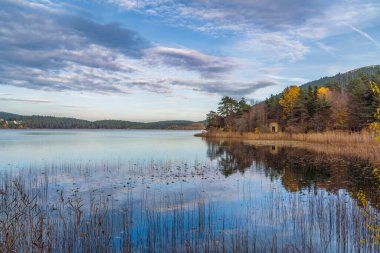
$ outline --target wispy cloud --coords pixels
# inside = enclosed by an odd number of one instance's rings
[[[36,104],[41,104],[52,103],[54,102],[50,100],[40,99],[28,99],[14,98],[4,97],[0,97],[0,101],[17,102],[29,103]]]
[[[82,105],[61,105],[61,106],[66,108],[77,109],[90,108],[90,106]]]
[[[310,47],[314,45],[331,55],[335,54],[333,48],[321,43],[309,44],[310,40],[317,42],[322,39],[332,36],[351,32],[344,24],[348,22],[355,27],[369,26],[380,17],[380,3],[369,0],[350,0],[322,1],[314,0],[306,1],[300,0],[282,1],[274,0],[264,1],[256,0],[248,1],[244,0],[224,1],[213,0],[207,1],[200,0],[190,1],[159,1],[137,0],[113,0],[107,1],[129,10],[133,10],[150,15],[159,16],[163,20],[173,26],[184,27],[211,35],[220,36],[237,37],[241,42],[237,43],[238,46],[243,46],[250,50],[273,52],[273,54],[267,54],[272,62],[285,61],[293,62],[303,59],[311,52]],[[367,35],[361,34],[369,39]]]
[[[247,96],[251,94],[260,89],[262,89],[279,84],[277,82],[269,81],[259,81],[242,83],[242,82],[214,81],[205,81],[183,80],[172,80],[171,84],[175,85],[188,87],[196,91],[206,92],[209,93],[223,95],[221,96],[227,95],[236,97],[240,97]]]
[[[293,82],[297,85],[299,85],[308,82],[309,80],[304,78],[298,77],[288,77],[284,76],[272,75],[269,74],[265,76],[268,77],[270,79],[285,81]]]
[[[367,33],[357,28],[352,25],[348,24],[345,24],[349,27],[354,31],[361,35],[362,36],[367,39],[371,42],[378,48],[380,49],[380,43],[377,41],[371,36]]]
[[[186,70],[195,71],[199,73],[205,77],[213,77],[225,74],[231,71],[237,67],[237,63],[231,59],[226,57],[217,57],[204,54],[194,50],[181,48],[161,47],[155,47],[146,50],[147,57],[151,63],[155,64],[160,63],[170,66]]]
[[[249,1],[243,0],[226,1],[222,2],[218,0],[202,1],[204,0],[184,1],[169,1],[165,0],[161,1],[135,0],[113,0],[108,2],[119,5],[120,7],[134,10],[154,15],[165,16],[168,21],[193,28],[200,27],[199,20],[208,21],[208,25],[202,26],[211,29],[226,29],[239,30],[246,25],[252,26],[252,24],[262,27],[270,28],[295,24],[304,20],[321,12],[328,4],[322,1],[314,0],[305,1],[301,0],[282,1],[272,0],[265,1],[257,0],[253,0]]]
[[[380,15],[380,4],[372,1],[338,1],[336,2],[331,2],[331,6],[323,10],[320,14],[308,19],[302,24],[292,27],[291,33],[303,38],[307,39],[320,40],[332,36],[350,33],[351,31],[347,25],[348,23],[357,27],[370,26],[376,23]]]
[[[240,0],[229,1],[209,0],[180,1],[162,0],[158,1],[140,0],[106,0],[95,2],[116,7],[129,13],[134,11],[139,12],[139,17],[151,17],[162,20],[173,28],[181,27],[181,32],[192,30],[192,35],[201,33],[205,41],[214,40],[216,36],[227,37],[224,42],[225,51],[211,45],[201,46],[197,49],[193,48],[191,42],[184,42],[185,46],[181,46],[182,36],[178,41],[165,43],[154,38],[147,39],[139,31],[131,29],[129,25],[115,22],[109,16],[98,15],[107,22],[97,20],[95,15],[79,15],[67,10],[67,3],[47,0],[39,1],[15,1],[3,0],[0,15],[0,84],[46,91],[69,91],[126,94],[141,91],[169,95],[179,86],[194,91],[224,95],[244,95],[251,94],[260,89],[272,87],[281,81],[302,82],[307,80],[294,72],[285,74],[284,66],[295,65],[321,49],[334,56],[336,46],[328,41],[328,37],[356,32],[380,48],[379,43],[364,30],[380,16],[380,3],[368,0],[307,1],[299,0],[282,1]],[[259,69],[267,68],[266,74]]]
[[[102,24],[89,19],[71,15],[65,12],[52,3],[47,3],[46,8],[42,8],[45,4],[37,2],[33,4],[22,0],[16,2],[6,1],[3,6],[4,11],[0,12],[0,21],[3,27],[0,31],[0,85],[10,85],[19,87],[49,91],[88,91],[102,93],[130,93],[133,88],[158,93],[171,93],[171,86],[165,80],[170,77],[170,73],[164,78],[153,77],[147,81],[145,74],[159,70],[162,66],[195,73],[206,79],[210,78],[214,79],[229,73],[235,69],[238,65],[232,58],[208,55],[193,49],[155,46],[137,32],[126,28],[118,23],[108,23]],[[136,9],[137,2],[126,2],[122,4]]]
[[[242,41],[238,43],[238,47],[242,50],[256,53],[257,55],[261,55],[266,60],[280,61],[282,60],[292,62],[294,62],[301,59],[310,51],[309,47],[305,45],[300,41],[295,38],[292,38],[282,33],[260,33],[258,34],[252,34],[249,39]]]
[[[38,5],[31,5],[23,1],[13,2],[6,1],[3,5],[4,11],[0,12],[0,21],[2,25],[0,32],[0,85],[10,85],[27,88],[58,91],[69,90],[82,91],[127,93],[128,87],[129,73],[137,71],[129,61],[141,57],[143,49],[150,44],[135,32],[122,27],[118,23],[99,24],[91,20],[68,15],[69,14],[52,12],[51,8],[43,9]]]
[[[328,45],[322,42],[318,42],[316,43],[318,47],[327,53],[333,56],[335,56],[334,52],[337,50],[335,48]]]

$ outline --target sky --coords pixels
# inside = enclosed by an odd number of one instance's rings
[[[207,112],[216,108],[221,97],[227,95],[237,99],[243,97],[252,100],[261,101],[291,85],[300,85],[306,82],[369,65],[380,65],[380,0],[231,0],[227,1],[217,0],[91,0],[58,1],[50,0],[25,1],[21,0],[0,0],[0,111],[29,115],[45,115],[73,117],[91,120],[106,119],[116,119],[147,122],[162,120],[203,120]]]

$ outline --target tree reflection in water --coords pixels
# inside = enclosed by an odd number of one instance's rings
[[[222,173],[227,177],[235,173],[239,172],[243,174],[246,170],[255,169],[262,172],[271,180],[280,179],[283,186],[288,192],[296,192],[301,190],[314,191],[316,192],[318,188],[322,188],[332,193],[336,193],[339,189],[346,189],[355,199],[359,190],[363,190],[372,206],[379,210],[380,197],[379,182],[373,175],[372,171],[373,165],[368,161],[354,157],[342,156],[320,153],[300,148],[280,146],[260,146],[232,140],[226,140],[206,139],[208,148],[207,153],[208,157],[212,160],[216,160]]]

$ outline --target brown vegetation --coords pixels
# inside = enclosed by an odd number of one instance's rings
[[[263,133],[241,132],[208,131],[194,135],[198,137],[215,138],[227,138],[244,140],[256,144],[279,144],[289,146],[295,146],[315,150],[313,151],[335,154],[357,156],[364,159],[368,159],[375,163],[380,163],[380,143],[376,142],[372,133],[363,131],[364,132],[357,132],[353,133],[345,132],[332,132],[300,134],[282,133]]]

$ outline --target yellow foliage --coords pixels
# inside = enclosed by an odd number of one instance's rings
[[[328,98],[330,95],[330,89],[326,87],[320,87],[317,92],[318,99],[319,98]]]
[[[367,228],[370,232],[372,241],[377,244],[380,243],[380,221],[377,220],[377,216],[370,212],[370,210],[368,206],[368,201],[365,194],[362,190],[359,190],[358,194],[357,195],[358,200],[361,202],[365,209],[364,209],[367,216],[372,220],[378,221],[374,224],[376,225],[371,225],[367,224]],[[376,121],[374,123],[370,124],[370,129],[374,130],[376,134],[376,140],[380,142],[380,107],[375,110],[376,111],[374,115]],[[378,85],[374,82],[370,81],[371,88],[375,96],[379,97],[380,99],[380,89]],[[376,168],[374,168],[372,172],[372,173],[380,182],[380,169]],[[364,243],[368,243],[368,241],[364,241]]]
[[[300,88],[297,86],[290,86],[292,87],[287,87],[284,91],[279,101],[280,107],[281,105],[283,112],[283,116],[284,114],[285,118],[290,115],[298,98],[300,94]]]
[[[376,135],[376,140],[380,142],[380,107],[377,107],[375,113],[374,112],[375,122],[371,123],[369,127],[371,130],[375,131]],[[377,96],[380,100],[380,88],[375,82],[371,81],[370,82],[371,88],[375,96]]]
[[[370,81],[371,88],[373,92],[375,95],[376,96],[380,97],[380,88],[374,81]]]
[[[365,194],[362,190],[359,190],[358,194],[357,192],[357,197],[359,201],[363,204],[363,206],[367,207],[368,206],[368,202]]]

